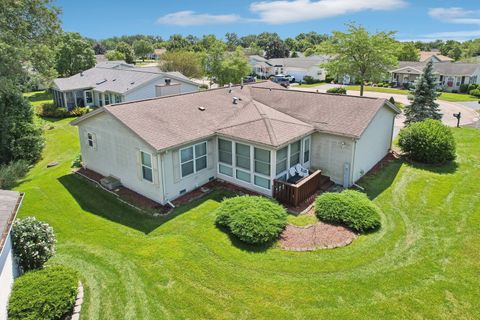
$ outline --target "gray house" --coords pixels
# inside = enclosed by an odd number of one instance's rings
[[[157,67],[143,68],[137,68],[122,61],[105,61],[92,68],[67,78],[58,78],[54,80],[54,84],[52,89],[54,101],[57,106],[65,108],[69,110],[79,106],[95,106],[99,107],[113,103],[117,103],[150,98],[161,96],[197,91],[199,85],[178,72],[161,72]]]
[[[73,121],[72,125],[78,125],[82,157],[86,168],[107,176],[114,176],[126,187],[160,203],[164,204],[214,179],[220,179],[268,196],[275,196],[275,186],[284,183],[285,187],[294,174],[291,169],[300,166],[322,174],[337,183],[349,186],[358,180],[386,155],[391,147],[394,118],[401,111],[384,99],[317,93],[283,89],[269,81],[250,85],[216,89],[153,99],[109,105],[89,113]]]
[[[303,80],[305,76],[310,76],[315,79],[321,80],[325,80],[326,74],[326,70],[320,66],[329,60],[329,56],[323,56],[315,55],[307,57],[287,58],[281,58],[267,59],[257,55],[249,55],[249,61],[252,67],[252,72],[261,77],[267,78],[273,75],[281,74],[290,75],[295,78],[296,82]]]

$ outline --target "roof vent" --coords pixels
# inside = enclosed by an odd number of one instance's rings
[[[238,102],[238,98],[237,97],[233,97],[233,102],[232,100],[233,104],[237,104]]]
[[[83,72],[84,71],[80,72],[80,76],[84,77],[83,76]]]
[[[232,93],[232,89],[229,89],[228,93]]]
[[[165,81],[165,85],[170,85],[171,83],[171,79],[169,78],[165,78],[164,81]]]
[[[199,109],[197,110],[204,111],[207,109],[205,107],[201,106],[197,108]]]
[[[134,82],[129,83],[132,85],[136,83]]]

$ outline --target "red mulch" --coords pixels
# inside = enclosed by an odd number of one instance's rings
[[[337,226],[321,222],[317,222],[317,223],[308,227],[299,227],[291,225],[288,225],[281,235],[280,244],[281,247],[286,250],[299,251],[310,251],[318,249],[343,247],[351,243],[357,236],[353,231],[341,226]]]

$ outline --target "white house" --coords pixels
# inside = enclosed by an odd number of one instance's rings
[[[282,74],[294,76],[296,82],[303,80],[305,76],[310,76],[315,79],[321,80],[325,80],[326,70],[320,66],[329,60],[329,56],[320,56],[316,55],[307,57],[287,58],[283,58],[267,59],[257,55],[249,56],[249,61],[252,67],[252,72],[263,78],[267,78],[273,75]]]
[[[22,201],[23,197],[21,193],[13,191],[0,190],[0,320],[7,319],[7,309],[8,301],[14,280],[19,274],[17,265],[13,257],[12,248],[12,243],[10,235],[12,225]]]
[[[106,176],[112,176],[120,180],[124,186],[151,199],[163,204],[214,179],[221,179],[269,196],[273,195],[272,187],[275,180],[285,181],[293,176],[288,170],[298,164],[311,169],[319,169],[334,182],[350,186],[367,172],[388,153],[391,146],[395,116],[400,112],[394,105],[383,99],[316,93],[283,89],[269,81],[256,84],[216,89],[193,93],[111,105],[96,110],[73,121],[72,125],[78,126],[82,156],[85,167]]]
[[[480,84],[480,64],[468,63],[436,62],[438,63],[433,63],[433,71],[437,78],[438,87],[447,91],[458,90],[462,84]],[[413,84],[426,66],[427,62],[417,62],[401,61],[397,67],[389,72],[391,76],[390,81],[397,84],[399,86],[408,86]]]
[[[60,107],[64,107],[69,110],[78,106],[102,106],[115,103],[152,98],[160,96],[190,92],[197,91],[200,86],[178,72],[161,72],[157,67],[141,68],[137,68],[122,61],[105,61],[92,68],[67,78],[55,78],[52,90],[55,104]]]

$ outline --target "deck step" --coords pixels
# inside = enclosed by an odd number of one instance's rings
[[[328,176],[321,176],[319,181],[318,188],[319,190],[324,191],[328,190],[330,187],[334,185],[334,184],[330,179]]]

